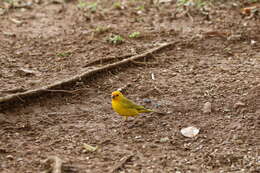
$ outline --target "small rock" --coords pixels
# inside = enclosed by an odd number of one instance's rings
[[[245,105],[246,104],[240,101],[238,101],[238,102],[234,104],[234,108],[236,109],[240,107],[244,107]]]
[[[251,40],[250,43],[251,45],[255,45],[256,43],[256,41],[255,40]]]
[[[167,137],[162,138],[160,139],[160,143],[165,143],[169,141],[169,138]]]
[[[181,133],[183,136],[191,138],[196,136],[199,132],[200,130],[198,128],[191,126],[189,127],[183,128],[181,129]]]
[[[206,114],[207,113],[211,113],[212,109],[211,103],[210,102],[206,102],[204,105],[202,110],[204,114],[205,113]]]
[[[18,162],[23,161],[23,158],[18,158],[17,160]]]
[[[161,104],[160,103],[156,103],[155,106],[157,108],[161,107]]]
[[[10,160],[13,160],[15,158],[11,155],[7,155],[6,158]]]
[[[143,100],[144,103],[151,103],[151,99],[145,98]]]
[[[139,139],[143,137],[140,136],[135,136],[135,139]]]

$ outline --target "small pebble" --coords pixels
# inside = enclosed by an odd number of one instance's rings
[[[135,136],[135,139],[139,139],[143,137],[140,136]]]
[[[17,160],[18,162],[23,161],[23,158],[18,158]]]
[[[15,158],[11,155],[7,155],[6,158],[10,160],[13,160]]]
[[[169,138],[167,137],[162,138],[160,139],[160,143],[164,143],[169,141]]]
[[[196,134],[197,136],[200,130],[198,128],[191,126],[189,127],[183,128],[181,129],[181,133],[183,136],[191,138],[196,136]]]
[[[204,111],[202,112],[206,114],[207,113],[211,113],[211,111],[212,107],[210,102],[206,102],[204,105],[202,111]]]
[[[157,103],[155,105],[156,109],[157,108],[161,107],[161,104]]]
[[[144,103],[151,103],[152,102],[151,99],[145,98],[143,100]]]

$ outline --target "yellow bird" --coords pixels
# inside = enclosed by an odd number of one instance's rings
[[[130,100],[125,97],[124,96],[120,91],[114,91],[111,96],[112,98],[112,106],[113,110],[119,114],[120,115],[125,117],[125,121],[127,121],[128,117],[131,116],[136,116],[140,113],[154,112],[152,111],[154,110],[147,109],[142,106],[136,104]]]

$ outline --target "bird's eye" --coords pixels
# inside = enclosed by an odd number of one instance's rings
[[[117,93],[116,97],[120,96],[118,95]]]

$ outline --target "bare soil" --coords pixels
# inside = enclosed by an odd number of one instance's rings
[[[92,13],[88,5],[79,9],[79,1],[69,1],[62,3],[51,1],[32,1],[29,8],[11,7],[0,1],[0,7],[9,10],[0,16],[0,96],[6,96],[15,92],[33,89],[68,78],[88,70],[108,64],[101,62],[89,65],[93,61],[115,57],[114,62],[126,55],[137,55],[166,42],[179,41],[176,45],[149,56],[140,63],[133,63],[79,82],[65,89],[76,92],[54,92],[34,98],[1,110],[0,115],[0,173],[31,173],[45,171],[51,166],[44,161],[50,156],[57,156],[63,161],[62,172],[97,173],[109,172],[140,173],[157,173],[174,172],[178,173],[199,172],[223,172],[256,173],[260,171],[260,21],[257,13],[250,17],[241,13],[242,8],[256,5],[239,1],[228,1],[208,2],[204,7],[196,6],[178,6],[176,1],[160,3],[156,1],[123,1],[119,7],[108,0],[100,0]],[[123,86],[125,95],[140,104],[165,114],[150,113],[139,116],[127,122],[111,110],[110,97],[111,92]],[[184,137],[180,132],[181,128],[195,126],[201,130],[195,138]],[[112,35],[121,35],[124,39],[123,44],[114,44],[106,40]],[[209,113],[203,113],[203,106],[207,101],[213,106]],[[84,150],[83,143],[99,148],[92,152]],[[139,38],[128,38],[132,32],[140,32]]]

